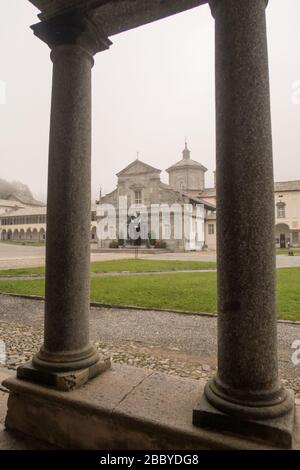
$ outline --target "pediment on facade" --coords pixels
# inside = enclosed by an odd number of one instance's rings
[[[158,169],[139,160],[136,160],[122,170],[117,174],[117,177],[124,176],[129,176],[141,174],[151,174],[156,173],[158,176],[161,172],[162,171]]]

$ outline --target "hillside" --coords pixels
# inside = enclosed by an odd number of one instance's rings
[[[28,186],[20,182],[14,181],[16,182],[9,182],[5,180],[0,178],[0,199],[5,200],[16,200],[24,204],[29,205],[36,205],[43,206],[44,204],[36,200],[33,196]]]

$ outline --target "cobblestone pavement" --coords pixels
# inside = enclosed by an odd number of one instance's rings
[[[115,362],[148,368],[183,377],[192,377],[196,379],[208,379],[216,372],[216,341],[217,335],[216,318],[207,316],[180,314],[169,312],[146,311],[125,309],[91,308],[91,332],[92,338],[99,350],[109,353]],[[7,354],[6,367],[13,369],[30,359],[33,353],[37,352],[42,341],[43,331],[43,302],[0,295],[0,340],[5,341]],[[296,366],[292,363],[291,358],[293,351],[291,346],[294,341],[300,338],[300,325],[289,323],[278,323],[279,343],[279,364],[281,378],[287,385],[295,390],[297,396],[300,397],[300,365]]]

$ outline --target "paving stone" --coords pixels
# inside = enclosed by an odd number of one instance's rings
[[[178,315],[171,312],[164,313],[139,311],[98,308],[93,308],[91,313],[92,319],[92,325],[91,329],[92,337],[99,351],[110,355],[114,363],[127,364],[152,370],[161,371],[173,376],[186,377],[207,380],[216,373],[216,318],[207,317]],[[0,340],[4,341],[6,345],[7,358],[6,365],[12,371],[29,360],[39,349],[43,339],[43,302],[13,297],[0,296]],[[280,351],[279,351],[280,375],[284,382],[286,387],[291,388],[295,391],[296,396],[300,398],[300,389],[299,366],[293,366],[290,359],[292,352],[291,345],[294,340],[300,338],[300,325],[278,323]],[[151,333],[156,324],[159,324],[159,337],[151,340]],[[200,336],[199,341],[195,342],[196,335]],[[171,329],[167,326],[171,324],[176,334]]]

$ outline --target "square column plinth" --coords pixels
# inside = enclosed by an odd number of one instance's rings
[[[193,409],[193,423],[198,426],[211,427],[222,432],[229,432],[243,436],[247,439],[262,439],[266,444],[278,446],[282,448],[291,449],[293,444],[295,425],[295,410],[294,406],[281,415],[266,419],[250,419],[247,415],[243,416],[240,409],[236,414],[229,414],[217,409],[215,405],[210,404],[204,393],[198,406]],[[288,389],[290,400],[294,402],[294,393]],[[258,406],[256,411],[260,412]],[[255,411],[253,408],[251,411]]]
[[[86,368],[64,372],[55,372],[36,368],[32,362],[25,364],[17,369],[17,375],[18,379],[26,380],[35,383],[52,387],[58,390],[65,391],[73,390],[85,384],[89,380],[99,375],[110,368],[111,364],[110,357],[99,357],[98,362]]]

